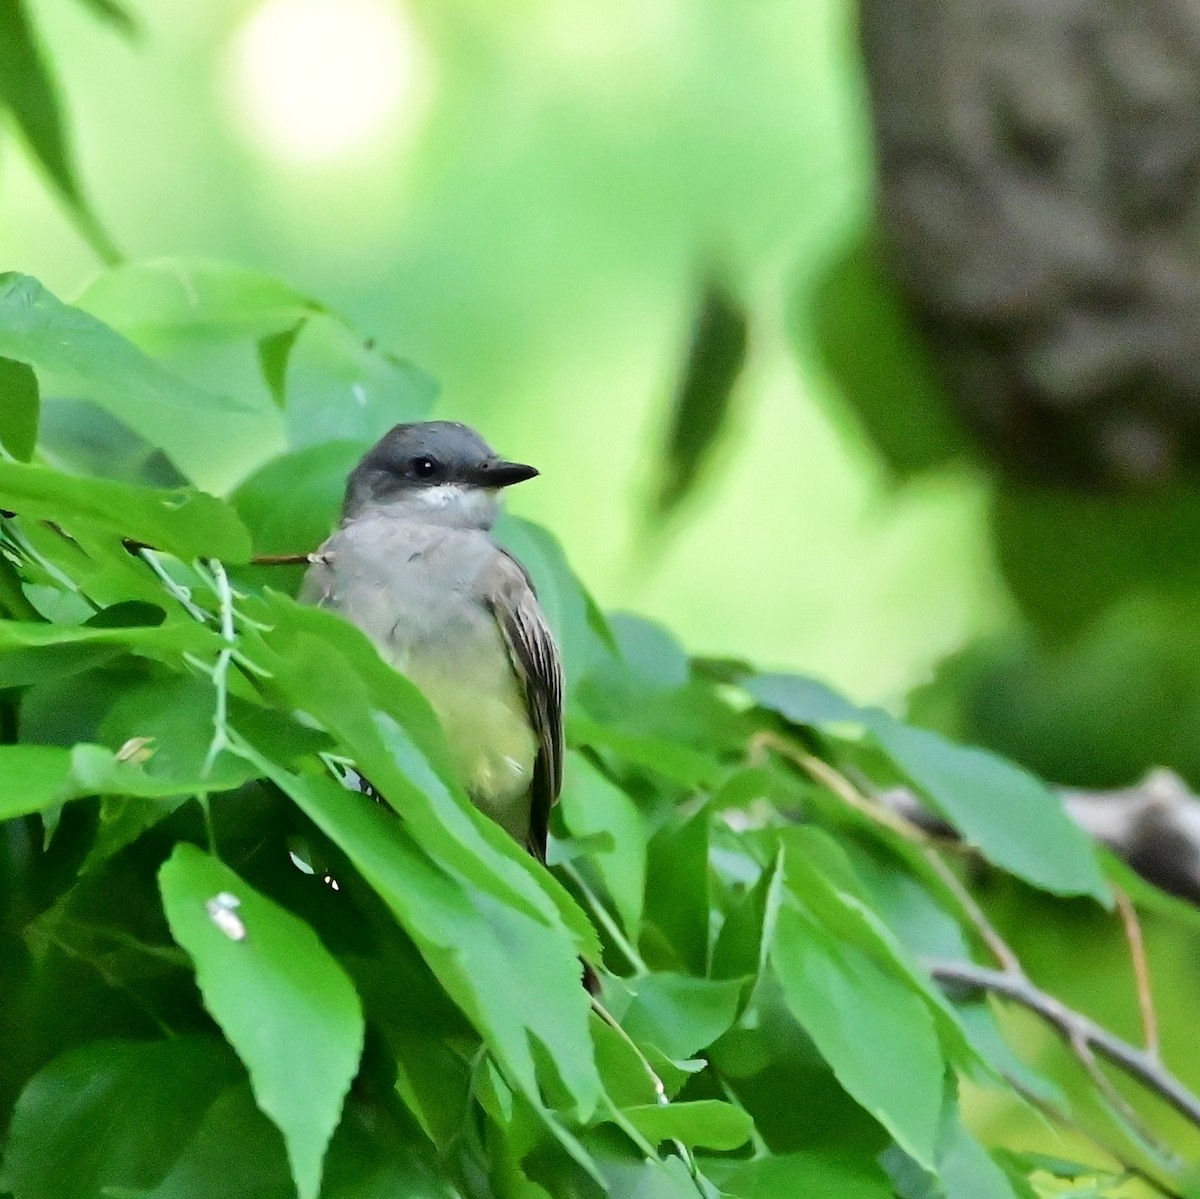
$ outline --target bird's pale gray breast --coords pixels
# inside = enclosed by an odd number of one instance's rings
[[[530,725],[523,683],[514,672],[509,653],[488,601],[488,578],[502,552],[482,529],[457,529],[398,519],[381,510],[365,513],[342,526],[321,549],[325,560],[311,568],[303,597],[344,614],[376,643],[384,657],[420,687],[439,715],[463,783],[475,801],[522,841],[528,830],[528,796],[538,744]]]

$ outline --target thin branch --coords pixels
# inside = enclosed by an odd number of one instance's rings
[[[1014,951],[995,928],[963,883],[931,845],[924,848],[924,857],[947,888],[952,892],[966,916],[1003,969],[1015,975],[1024,976],[1024,971]]]
[[[649,968],[635,947],[624,934],[614,918],[588,884],[574,864],[568,861],[561,863],[560,867],[575,883],[587,899],[598,922],[605,928],[612,940],[633,967],[638,977],[650,974]]]
[[[1157,1019],[1151,986],[1142,930],[1134,905],[1127,894],[1119,888],[1114,888],[1115,899],[1129,946],[1132,967],[1142,1021],[1145,1048],[1148,1055],[1155,1060],[1160,1060],[1160,1045]]]
[[[1184,1199],[1183,1195],[1141,1166],[1127,1159],[1122,1152],[1105,1141],[1095,1132],[1076,1122],[1052,1103],[1043,1098],[1015,1076],[1004,1074],[1005,1079],[1022,1098],[1026,1102],[1051,1122],[1075,1135],[1081,1136],[1093,1146],[1116,1162],[1124,1173],[1141,1181],[1168,1199]]]
[[[318,560],[318,555],[314,552],[309,553],[288,553],[255,555],[248,560],[251,565],[267,566],[284,565],[300,565],[311,564]],[[122,538],[122,544],[130,553],[141,554],[147,550],[158,552],[155,547],[147,543],[131,538]]]
[[[986,991],[1011,999],[1039,1016],[1058,1031],[1072,1046],[1085,1045],[1132,1076],[1162,1098],[1196,1126],[1200,1128],[1200,1099],[1163,1067],[1156,1057],[1125,1042],[1084,1015],[1069,1008],[1059,1000],[1037,988],[1027,977],[1008,971],[997,971],[970,963],[926,958],[922,963],[932,977],[940,982]]]

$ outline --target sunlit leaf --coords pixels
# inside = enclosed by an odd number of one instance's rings
[[[322,1162],[363,1049],[364,1025],[360,1004],[350,981],[307,924],[257,892],[222,862],[187,844],[179,844],[159,873],[164,905],[173,935],[195,961],[197,981],[206,1005],[248,1069],[256,1101],[283,1134],[300,1199],[315,1199],[320,1189]]]
[[[786,904],[779,910],[771,959],[790,1009],[810,1036],[846,1091],[884,1125],[913,1158],[932,1169],[941,1112],[945,1067],[930,1011],[911,987],[876,964],[864,951],[845,945],[796,908]]]
[[[724,1180],[724,1189],[737,1199],[797,1199],[801,1196],[819,1196],[823,1199],[892,1199],[894,1193],[885,1173],[871,1161],[848,1156],[837,1156],[815,1152],[807,1152],[772,1156],[745,1164]]]
[[[743,1109],[714,1099],[664,1104],[647,1104],[623,1109],[623,1115],[652,1143],[670,1139],[689,1145],[721,1150],[733,1150],[746,1143],[753,1133],[753,1121]]]
[[[70,530],[75,524],[96,524],[122,537],[127,537],[187,560],[198,557],[219,557],[236,563],[248,560],[251,550],[250,537],[232,509],[215,497],[192,489],[154,490],[106,480],[86,479],[27,464],[0,462],[0,507],[8,508],[31,520],[51,520]]]
[[[230,458],[230,440],[245,439],[256,449],[279,438],[277,414],[242,400],[209,392],[168,371],[107,325],[82,310],[62,303],[39,283],[25,274],[0,273],[0,354],[32,366],[43,380],[43,397],[58,391],[94,402],[161,450],[192,479],[202,472],[220,472],[218,451]]]

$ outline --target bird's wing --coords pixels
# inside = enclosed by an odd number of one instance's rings
[[[563,674],[559,651],[537,599],[533,584],[520,564],[500,548],[484,575],[484,600],[495,617],[507,647],[512,666],[524,687],[528,713],[538,744],[531,794],[529,849],[544,861],[550,810],[561,790],[563,759]]]

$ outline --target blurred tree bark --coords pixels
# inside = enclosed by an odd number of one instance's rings
[[[1143,487],[1194,475],[1200,465],[1200,0],[861,0],[861,33],[873,110],[879,181],[878,209],[892,268],[928,333],[953,395],[987,449],[1007,468],[1042,480],[1093,487]]]

